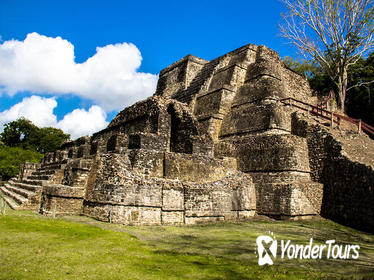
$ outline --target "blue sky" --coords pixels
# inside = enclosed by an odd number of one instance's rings
[[[59,127],[72,134],[73,138],[85,133],[91,133],[105,126],[123,107],[152,94],[160,70],[187,54],[191,54],[210,60],[248,43],[265,45],[279,52],[282,58],[287,55],[296,56],[295,51],[279,34],[278,26],[283,6],[278,0],[249,1],[244,0],[188,1],[161,1],[67,0],[63,1],[25,0],[1,0],[0,5],[0,63],[7,66],[0,73],[0,125],[23,114],[41,126],[48,125]],[[94,124],[88,128],[77,125],[78,121]]]

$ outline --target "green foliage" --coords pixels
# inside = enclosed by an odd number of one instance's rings
[[[21,147],[27,149],[35,150],[42,153],[51,152],[55,151],[62,143],[70,138],[69,134],[65,134],[62,130],[50,127],[40,128],[36,126],[30,121],[24,118],[19,119],[8,123],[4,125],[4,130],[1,134],[1,138],[4,144],[10,147]]]
[[[25,161],[32,162],[39,162],[43,157],[43,153],[55,151],[62,143],[70,138],[69,134],[65,134],[62,130],[50,127],[39,128],[30,121],[24,118],[19,119],[5,124],[4,130],[0,135],[0,176],[2,176],[3,180],[7,180],[12,177],[18,174],[20,165]]]
[[[39,130],[38,145],[38,150],[45,153],[46,152],[52,152],[56,150],[62,143],[70,138],[70,135],[65,133],[60,129],[50,127],[46,127],[44,128],[40,128]]]
[[[24,149],[20,147],[9,147],[4,145],[0,145],[0,175],[3,180],[7,180],[14,176],[18,174],[20,165],[26,161],[31,162],[40,162],[44,155],[34,150]]]
[[[19,119],[8,123],[4,125],[4,130],[1,134],[1,137],[4,144],[10,147],[17,147],[17,146],[25,148],[30,148],[36,140],[37,135],[38,127],[32,124],[32,122],[24,118]]]
[[[349,85],[352,85],[360,83],[368,83],[361,86],[355,87],[348,91],[347,98],[347,113],[352,117],[361,119],[365,122],[373,126],[374,126],[374,52],[369,55],[370,56],[366,59],[361,59],[354,65],[349,69]]]

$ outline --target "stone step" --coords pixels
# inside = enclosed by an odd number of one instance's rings
[[[53,169],[52,170],[60,169],[64,168],[65,164],[61,163],[52,163],[48,164],[42,164],[42,167],[36,171],[49,170]]]
[[[19,182],[15,179],[13,178],[8,180],[8,184],[13,184],[17,182]]]
[[[14,193],[18,194],[28,199],[30,195],[31,196],[35,194],[35,193],[31,191],[15,186],[14,185],[6,184],[5,186],[6,188]]]
[[[0,195],[4,200],[9,207],[14,210],[18,209],[21,205],[19,204],[11,198],[7,196],[3,193],[0,190]]]
[[[32,173],[33,176],[48,175],[54,175],[56,171],[57,170],[52,169],[48,169],[44,170],[45,169],[41,169],[33,172]]]
[[[11,198],[16,202],[19,204],[21,204],[27,201],[27,198],[24,197],[9,190],[5,187],[4,186],[0,188],[3,193],[7,196]]]
[[[41,186],[35,185],[26,184],[21,182],[13,182],[12,185],[18,187],[32,192],[36,192],[40,190],[41,188]]]
[[[19,182],[17,178],[13,177],[15,178],[12,178],[8,180],[8,184],[13,184],[17,182]]]
[[[251,175],[252,179],[254,183],[289,183],[306,182],[311,182],[311,180],[310,173],[306,172],[290,171],[280,171],[278,172],[250,172],[246,173]]]
[[[38,181],[42,180],[49,181],[47,180],[51,179],[52,175],[31,175],[27,177],[27,180],[34,180]]]
[[[34,180],[24,179],[23,181],[22,179],[22,183],[28,184],[29,185],[33,185],[42,186],[43,182],[46,182],[42,180]]]

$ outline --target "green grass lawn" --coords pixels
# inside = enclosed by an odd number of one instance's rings
[[[66,217],[54,219],[26,211],[16,211],[8,210],[6,216],[0,216],[0,279],[339,279],[343,277],[350,279],[371,279],[374,274],[374,235],[364,233],[323,220],[306,222],[258,221],[236,224],[222,224],[191,226],[173,226],[133,227],[103,223],[84,217]],[[338,243],[360,244],[360,259],[333,261],[324,259],[316,261],[306,260],[281,260],[277,258],[273,266],[258,266],[255,251],[255,241],[258,235],[266,233],[270,229],[278,239],[290,239],[296,243],[307,243],[310,237],[321,243],[328,239],[336,239]]]

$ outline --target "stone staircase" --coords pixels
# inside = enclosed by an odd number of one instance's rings
[[[1,192],[1,195],[6,203],[13,209],[20,209],[37,210],[39,206],[40,199],[42,186],[41,187],[40,181],[26,180],[21,181],[16,178],[9,180],[5,185],[0,188]]]
[[[16,209],[39,210],[41,197],[42,193],[42,186],[49,183],[54,182],[58,176],[63,170],[64,164],[60,163],[44,163],[29,175],[25,176],[21,176],[10,179],[5,185],[0,187],[0,195],[4,200],[12,209]]]

